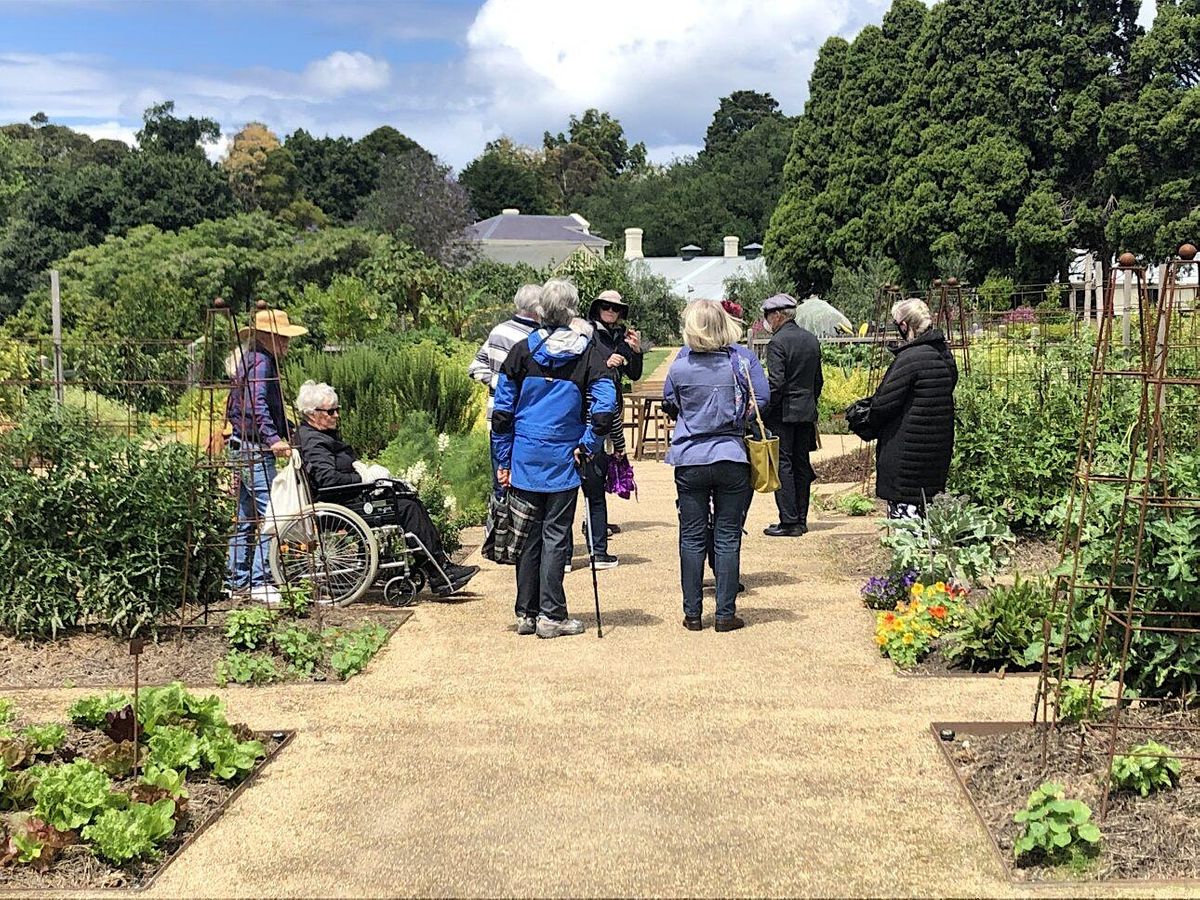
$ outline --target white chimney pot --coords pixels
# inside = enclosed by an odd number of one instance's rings
[[[629,260],[640,259],[644,258],[643,249],[643,238],[644,230],[640,228],[632,227],[625,229],[625,248],[624,259]]]
[[[723,240],[724,242],[724,257],[729,258],[733,258],[739,255],[738,249],[739,239],[735,236],[725,236]]]
[[[519,215],[519,208],[504,208],[502,211],[502,215]]]

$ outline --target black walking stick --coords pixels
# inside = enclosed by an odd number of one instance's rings
[[[597,571],[595,565],[594,538],[590,517],[590,509],[585,508],[584,515],[585,534],[588,542],[589,561],[590,565],[593,587],[597,625],[597,633],[599,639],[603,637],[598,587]],[[584,479],[583,463],[579,464],[581,483]],[[585,491],[585,501],[587,500]]]

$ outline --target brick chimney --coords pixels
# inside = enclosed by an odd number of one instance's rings
[[[640,259],[644,258],[643,247],[643,238],[644,230],[640,228],[632,227],[625,229],[625,248],[624,259],[629,260]]]
[[[724,244],[724,252],[723,254],[725,258],[734,258],[739,256],[738,248],[739,240],[736,236],[725,236],[723,240]]]

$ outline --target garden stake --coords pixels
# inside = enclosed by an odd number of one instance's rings
[[[139,773],[139,749],[138,722],[140,678],[139,673],[139,660],[144,647],[144,640],[140,638],[130,639],[129,652],[133,659],[134,668],[133,673],[134,682],[133,699],[133,772],[135,778]]]

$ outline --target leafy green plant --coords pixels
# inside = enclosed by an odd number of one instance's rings
[[[1168,747],[1151,740],[1133,747],[1127,755],[1114,756],[1110,774],[1113,786],[1121,790],[1137,791],[1142,797],[1148,796],[1151,791],[1171,789],[1177,785],[1182,771],[1182,764]]]
[[[226,781],[238,780],[253,769],[257,760],[265,755],[265,747],[259,740],[238,741],[231,733],[208,736],[203,742],[202,753],[205,764],[216,778]]]
[[[311,582],[302,581],[295,584],[285,584],[279,586],[280,602],[280,609],[293,618],[302,618],[307,616],[313,601],[313,594]]]
[[[158,727],[166,725],[177,725],[187,721],[194,723],[198,734],[225,731],[229,728],[222,701],[215,695],[200,697],[189,692],[178,681],[169,685],[144,690],[141,694],[138,709],[138,719],[143,732],[148,738]]]
[[[278,618],[273,611],[263,606],[235,610],[230,612],[226,621],[225,634],[233,648],[244,650],[257,650],[264,642]]]
[[[275,632],[272,639],[277,651],[287,662],[292,671],[305,675],[312,675],[324,655],[324,645],[319,634],[311,629],[293,626]]]
[[[67,735],[65,726],[55,723],[25,726],[20,735],[31,744],[38,753],[52,753],[65,744]]]
[[[181,799],[189,797],[189,793],[186,787],[186,777],[185,773],[168,768],[160,768],[152,763],[147,765],[139,781],[141,785],[163,791],[173,799]]]
[[[837,508],[846,515],[855,516],[865,516],[873,512],[875,508],[875,501],[857,491],[840,496],[837,501]]]
[[[101,813],[94,823],[83,828],[82,838],[91,844],[99,855],[115,864],[120,865],[133,859],[156,854],[158,846],[174,833],[176,825],[174,817],[176,805],[174,800],[167,798],[153,804],[131,803],[126,809],[108,809]]]
[[[216,664],[215,677],[218,685],[224,686],[230,683],[241,684],[267,684],[277,680],[280,674],[273,660],[268,655],[257,653],[248,653],[237,650],[231,650]]]
[[[105,725],[108,712],[116,712],[132,704],[132,697],[123,693],[111,692],[103,695],[94,695],[81,698],[70,706],[68,710],[68,716],[73,723],[81,727],[92,728],[99,728]]]
[[[59,831],[70,831],[90,822],[95,815],[109,803],[111,788],[109,777],[89,760],[81,759],[64,765],[47,767],[33,791],[35,803],[35,816]]]
[[[165,725],[155,730],[148,743],[150,753],[146,764],[162,769],[184,770],[189,769],[199,769],[201,762],[201,741],[191,729],[177,725]]]
[[[1099,688],[1093,694],[1088,684],[1065,681],[1060,685],[1059,708],[1059,721],[1069,722],[1088,721],[1098,718],[1104,709]]]
[[[334,636],[330,663],[336,674],[343,680],[361,672],[373,657],[386,642],[388,637],[388,630],[383,626],[370,623],[365,623],[357,629]]]
[[[953,665],[965,666],[972,670],[1020,669],[1028,666],[1027,649],[1043,635],[1043,621],[1050,611],[1052,597],[1048,586],[1042,581],[1021,579],[1019,575],[1012,586],[995,585],[973,605],[967,607],[956,628],[946,634],[942,652]]]
[[[0,726],[12,721],[15,717],[16,711],[15,703],[11,700],[6,698],[0,698]]]
[[[1054,864],[1094,854],[1102,837],[1101,831],[1091,820],[1091,809],[1080,800],[1066,798],[1063,786],[1054,782],[1046,782],[1031,793],[1025,808],[1014,815],[1014,821],[1023,826],[1014,845],[1015,855],[1019,861],[1024,857],[1034,861],[1040,860]]]
[[[965,498],[940,494],[927,508],[925,518],[900,519],[887,521],[888,532],[881,542],[893,551],[893,569],[914,569],[940,580],[953,579],[960,582],[974,582],[999,570],[1007,560],[1007,549],[1016,541],[1010,529],[984,509]]]

